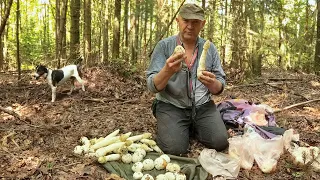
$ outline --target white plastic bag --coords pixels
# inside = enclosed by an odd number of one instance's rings
[[[265,173],[269,173],[275,170],[276,168],[277,162],[283,152],[283,143],[282,136],[277,136],[271,139],[265,139],[261,137],[257,137],[254,139],[252,139],[253,147],[254,151],[253,152],[254,158],[260,169]]]
[[[234,136],[236,137],[230,138],[228,139],[229,143],[229,148],[228,152],[230,156],[234,158],[239,159],[240,163],[240,167],[244,169],[250,170],[252,168],[254,160],[254,157],[251,151],[251,148],[243,137],[239,136]]]
[[[245,126],[245,135],[231,138],[228,139],[229,143],[229,153],[231,156],[239,159],[242,168],[247,169],[251,169],[253,165],[254,159],[261,170],[265,173],[270,173],[276,169],[277,162],[283,152],[284,144],[284,140],[282,136],[277,136],[271,139],[266,139],[262,138],[259,134],[255,132],[253,128],[249,126]],[[287,133],[286,138],[286,142],[291,141],[292,137],[292,133]]]
[[[227,154],[222,153],[220,152],[216,152],[216,150],[212,149],[206,149],[205,147],[205,149],[201,151],[200,155],[198,158],[200,163],[205,170],[210,173],[214,177],[219,175],[224,177],[228,179],[233,179],[237,178],[240,168],[239,160],[234,158],[233,158]]]

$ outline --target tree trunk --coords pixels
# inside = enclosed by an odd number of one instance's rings
[[[4,45],[3,38],[3,32],[0,36],[0,73],[3,69],[4,62],[3,49]],[[3,16],[3,11],[1,10],[5,9],[4,5],[5,7],[4,3],[0,3],[0,23],[2,22]]]
[[[161,38],[160,37],[162,33],[162,27],[164,26],[162,22],[162,19],[164,19],[164,14],[163,9],[164,3],[163,1],[165,0],[157,0],[157,13],[156,28],[157,26],[156,30],[155,35],[156,33],[156,38],[157,40]]]
[[[206,0],[202,0],[202,4],[201,2],[202,7],[204,10],[205,13],[206,11]],[[201,32],[200,36],[203,37],[205,36],[205,29],[204,27],[201,31]],[[212,10],[210,14],[214,14],[214,10],[213,12]]]
[[[14,0],[9,0],[8,3],[8,7],[7,5],[6,11],[4,16],[1,20],[0,31],[0,36],[1,36],[5,28],[7,21],[9,17],[11,8],[13,1]]]
[[[79,0],[71,0],[70,9],[71,22],[70,31],[70,58],[72,62],[72,63],[76,63],[79,57],[80,53],[80,30],[79,23],[80,13],[80,9],[81,1]]]
[[[61,3],[62,3],[60,7],[60,20],[59,24],[60,22],[59,28],[60,26],[59,39],[59,43],[60,59],[66,60],[67,58],[66,48],[67,50],[66,43],[66,17],[68,4],[68,0],[62,0]],[[58,68],[60,68],[60,63],[59,66]]]
[[[152,49],[153,42],[153,38],[154,30],[152,27],[154,18],[153,19],[154,15],[153,17],[154,5],[154,1],[151,1],[150,4],[150,11],[149,9],[150,15],[149,30],[149,39],[146,45],[147,47],[149,42],[149,50]]]
[[[13,0],[9,0],[7,5],[5,2],[1,3],[0,4],[1,8],[0,15],[0,24],[1,22],[0,29],[0,71],[3,70],[4,70],[5,59],[4,54],[5,42],[5,29],[7,22],[9,18],[10,13],[13,2]]]
[[[84,0],[84,50],[85,48],[84,55],[84,59],[86,63],[87,64],[91,64],[93,63],[91,57],[91,0]]]
[[[17,5],[16,9],[17,7],[16,14],[16,49],[17,47],[16,52],[16,58],[17,66],[18,76],[18,80],[22,79],[21,78],[21,69],[20,52],[20,38],[19,40],[20,31],[19,33],[20,27],[20,0],[17,0],[17,4],[15,5]]]
[[[103,25],[104,23],[103,30],[103,52],[102,61],[104,62],[108,62],[108,56],[109,56],[108,52],[109,48],[108,47],[109,43],[108,38],[109,40],[108,33],[109,26],[108,15],[108,8],[109,8],[108,4],[108,0],[105,0],[104,5],[105,10],[104,13],[104,20]]]
[[[284,17],[283,16],[283,6],[280,0],[279,4],[279,8],[278,13],[279,13],[278,18],[279,27],[278,32],[279,39],[278,46],[279,50],[278,61],[278,65],[281,69],[282,68],[284,63],[283,63],[285,52],[284,38],[283,33],[283,27],[282,22]]]
[[[314,66],[314,70],[317,75],[320,75],[320,12],[319,14],[320,8],[320,1],[318,1],[317,4],[317,28],[316,45],[315,51]]]
[[[112,55],[113,59],[115,59],[119,58],[120,46],[120,33],[121,15],[121,1],[117,0],[115,0],[115,7],[114,14],[115,12],[114,25],[113,42]]]
[[[43,27],[43,36],[41,41],[42,43],[42,47],[43,53],[45,58],[47,59],[49,55],[48,52],[49,54],[49,44],[50,46],[49,38],[49,20],[48,5],[45,3],[40,4],[44,7],[42,7],[44,11],[44,16],[42,17]]]
[[[224,67],[226,64],[226,51],[227,37],[228,21],[228,0],[225,0],[224,4],[223,5],[223,0],[221,3],[224,8],[224,11],[225,17],[222,18],[222,22],[223,22],[221,26],[222,26],[221,43],[221,48],[220,53],[221,51],[220,56],[221,56],[222,64]]]
[[[123,35],[125,40],[124,42],[124,46],[127,48],[129,44],[129,37],[128,26],[129,6],[129,0],[125,0],[124,15],[124,22],[123,29],[124,27],[123,31],[124,33]]]
[[[61,58],[60,53],[61,55],[60,46],[60,40],[61,42],[60,37],[60,0],[56,0],[56,4],[55,19],[55,58],[58,62],[58,63],[57,67],[60,68],[61,64]]]
[[[146,56],[147,48],[146,43],[147,45],[147,27],[149,16],[148,17],[149,3],[151,2],[147,1],[145,2],[144,15],[144,26],[143,30],[144,34],[143,40],[144,42],[143,55]]]
[[[132,50],[132,63],[135,64],[137,63],[138,52],[139,46],[139,25],[140,21],[139,23],[140,15],[140,0],[136,0],[135,3],[136,3],[135,12],[135,21],[134,25],[135,23],[134,29],[135,27],[134,34],[134,40],[132,44],[133,45]]]
[[[262,49],[261,43],[263,35],[264,27],[264,7],[264,3],[263,1],[258,3],[261,3],[257,5],[259,6],[259,15],[257,20],[256,15],[254,15],[254,9],[257,7],[253,6],[252,7],[253,2],[247,5],[249,20],[250,27],[254,32],[256,34],[252,34],[251,50],[250,55],[251,73],[256,76],[261,76],[262,58],[262,54],[261,47]]]
[[[209,9],[208,10],[212,13],[209,13],[207,14],[208,18],[207,22],[209,22],[206,24],[207,28],[207,34],[206,38],[212,42],[213,42],[214,32],[215,32],[214,28],[215,24],[215,17],[216,5],[216,1],[214,0],[210,0],[209,3],[209,7],[208,7]],[[221,24],[223,27],[223,22]],[[223,34],[222,32],[221,34]]]

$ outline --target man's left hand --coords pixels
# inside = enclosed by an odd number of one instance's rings
[[[222,86],[221,82],[217,80],[215,74],[212,73],[208,71],[202,71],[202,75],[199,77],[199,81],[205,85],[209,90],[212,94],[216,94],[220,92],[222,88]]]

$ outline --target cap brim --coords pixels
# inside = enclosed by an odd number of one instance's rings
[[[204,17],[200,15],[187,13],[180,13],[180,16],[185,19],[195,19],[203,21],[204,19]]]

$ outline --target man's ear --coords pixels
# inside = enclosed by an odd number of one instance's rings
[[[204,28],[206,21],[207,20],[203,20],[201,24],[202,27],[200,28]]]

